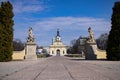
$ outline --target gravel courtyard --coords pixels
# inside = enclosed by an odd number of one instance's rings
[[[97,60],[86,60],[77,58],[59,57],[51,57],[47,58],[42,58],[35,61],[18,61],[4,62],[0,62],[0,80],[120,80],[120,61],[103,61]]]

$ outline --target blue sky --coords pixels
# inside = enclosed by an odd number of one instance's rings
[[[51,44],[52,40],[53,37],[56,36],[56,31],[58,27],[60,30],[60,34],[64,43],[68,45],[70,45],[70,41],[74,39],[76,39],[80,36],[86,37],[89,35],[87,29],[88,31],[88,27],[90,27],[94,30],[95,36],[95,38],[97,38],[103,33],[109,33],[111,24],[112,7],[114,6],[114,2],[119,1],[120,1],[120,0],[11,0],[9,1],[13,4],[14,10],[13,8],[14,14],[14,38],[20,39],[24,42],[26,42],[26,39],[28,35],[28,31],[29,27],[31,27],[33,28],[33,32],[36,40],[36,43],[40,46],[48,46]],[[6,1],[4,0],[0,0],[1,1]]]

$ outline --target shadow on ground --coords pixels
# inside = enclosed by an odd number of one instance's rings
[[[89,60],[78,58],[73,58],[68,60],[80,61],[109,61],[105,59],[101,59],[93,60]]]

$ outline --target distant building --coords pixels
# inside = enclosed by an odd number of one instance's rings
[[[48,54],[49,52],[49,46],[46,46],[42,47],[37,47],[36,51],[38,55],[39,54]]]
[[[49,46],[44,46],[44,48],[46,51],[46,53],[49,53]]]
[[[86,40],[89,38],[85,37],[80,37],[79,39],[80,43],[79,48],[80,46],[80,50],[82,54],[85,52],[85,48]]]
[[[50,55],[55,56],[63,56],[67,54],[67,46],[62,43],[62,41],[61,37],[59,33],[59,28],[57,31],[57,35],[56,35],[54,39],[53,37],[52,44],[50,46],[50,52],[49,50],[50,54]]]
[[[42,54],[42,50],[44,50],[40,48],[39,49],[38,48],[36,52],[38,53],[36,54]]]

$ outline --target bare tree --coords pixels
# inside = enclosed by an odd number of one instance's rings
[[[108,34],[107,33],[103,33],[103,35],[102,33],[98,39],[96,39],[96,40],[98,48],[102,50],[106,50],[107,41],[108,39]]]
[[[20,51],[24,49],[25,43],[23,43],[20,39],[16,39],[13,41],[13,45],[14,51]]]

